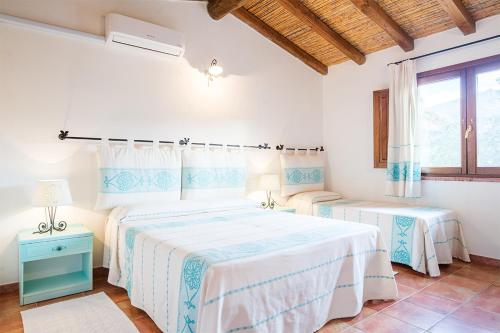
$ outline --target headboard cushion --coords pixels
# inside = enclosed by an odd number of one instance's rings
[[[152,146],[137,148],[131,144],[110,146],[108,142],[103,142],[98,151],[99,181],[99,188],[96,205],[96,209],[107,209],[122,205],[126,205],[150,202],[159,202],[180,200],[181,186],[181,153],[169,147],[161,148],[156,144]]]
[[[281,165],[281,196],[285,197],[302,192],[311,191],[320,191],[324,190],[324,158],[322,153],[310,154],[289,154],[285,153],[280,155]]]
[[[205,150],[186,149],[182,153],[183,164],[182,167],[182,199],[229,198],[243,198],[245,194],[247,175],[246,158],[244,152],[240,151],[229,151],[225,149],[218,149],[213,151]]]

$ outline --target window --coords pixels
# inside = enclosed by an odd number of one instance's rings
[[[470,178],[484,178],[500,176],[500,55],[418,74],[419,113],[420,119],[420,146],[422,170],[424,176],[448,176]]]
[[[462,161],[463,157],[462,144],[462,122],[464,106],[463,76],[463,72],[459,71],[451,72],[423,77],[418,80],[418,99],[420,130],[420,149],[422,169],[423,173],[462,174]]]
[[[498,68],[491,70],[486,69],[476,75],[476,123],[477,129],[476,133],[477,147],[477,167],[494,168],[500,166],[500,65]]]
[[[499,180],[500,176],[500,55],[490,57],[417,74],[418,82],[420,129],[420,146],[422,170],[424,178],[463,179],[492,179]],[[373,91],[374,139],[374,167],[386,168],[388,121],[388,90]]]

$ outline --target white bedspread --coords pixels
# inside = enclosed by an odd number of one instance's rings
[[[136,209],[118,208],[112,212],[106,227],[104,263],[110,267],[108,282],[126,288],[133,305],[144,310],[164,332],[188,333],[223,332],[271,332],[304,333],[316,331],[330,319],[357,315],[366,299],[395,299],[397,291],[388,254],[378,228],[365,225],[270,211],[232,203],[230,207],[185,203],[181,202],[162,206]]]
[[[387,245],[390,250],[391,261],[411,266],[413,270],[432,276],[440,276],[439,264],[451,264],[454,257],[470,263],[469,253],[465,245],[462,226],[453,211],[434,207],[419,207],[383,202],[385,203],[342,199],[333,201],[314,204],[314,215],[324,217],[378,226]]]

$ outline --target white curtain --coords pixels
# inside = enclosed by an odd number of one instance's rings
[[[391,196],[407,198],[415,198],[421,196],[421,177],[420,156],[418,142],[418,123],[417,94],[416,66],[414,60],[407,60],[398,65],[390,65],[390,71],[391,77],[389,93],[389,124],[388,147],[386,195]]]

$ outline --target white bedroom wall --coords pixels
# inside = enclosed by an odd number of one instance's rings
[[[83,223],[95,232],[94,264],[100,267],[105,213],[94,211],[97,175],[94,145],[81,142],[61,142],[55,138],[61,128],[69,129],[72,135],[163,139],[168,140],[189,137],[194,141],[255,144],[261,143],[317,146],[322,143],[322,77],[231,15],[216,23],[209,18],[204,3],[185,1],[174,2],[158,1],[46,0],[42,4],[37,0],[1,0],[0,12],[97,34],[103,34],[103,14],[114,12],[156,23],[186,33],[186,58],[177,61],[132,50],[109,48],[98,44],[0,24],[0,226],[0,284],[17,282],[17,251],[16,234],[20,229],[36,227],[42,217],[42,209],[31,207],[31,191],[37,179],[68,178],[75,205],[62,208],[59,217],[71,223]],[[204,72],[213,57],[224,67],[224,75],[208,88]]]
[[[414,41],[416,50],[405,54],[398,46],[368,55],[366,63],[362,67],[350,62],[330,67],[330,72],[324,81],[324,142],[328,152],[330,169],[328,182],[331,189],[353,198],[373,200],[391,200],[384,196],[385,169],[373,169],[373,124],[372,91],[389,87],[389,75],[386,64],[395,61],[498,34],[500,25],[500,14],[477,22],[477,33],[465,37],[457,28]],[[500,183],[475,182],[423,181],[423,199],[410,201],[408,203],[433,205],[455,210],[464,224],[466,240],[471,253],[484,256],[500,259],[500,204]],[[424,71],[493,55],[500,53],[500,39],[426,58],[417,61],[417,70]]]

